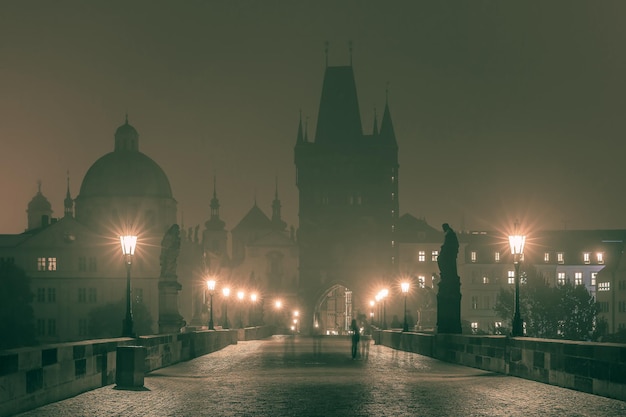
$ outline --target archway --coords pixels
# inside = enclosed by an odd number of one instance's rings
[[[317,300],[314,307],[313,325],[318,333],[325,335],[347,335],[349,332],[351,320],[357,317],[357,310],[353,291],[344,285],[336,284],[326,290]]]

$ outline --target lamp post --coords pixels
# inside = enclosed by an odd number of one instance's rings
[[[388,289],[384,288],[386,289],[381,290],[381,295],[383,306],[383,318],[382,329],[385,330],[387,329],[386,314],[386,298],[388,295]]]
[[[135,337],[133,329],[133,322],[131,300],[131,292],[130,275],[132,260],[136,247],[137,240],[137,236],[131,235],[127,235],[123,236],[120,236],[120,241],[125,261],[127,274],[126,285],[126,314],[123,323],[123,337]]]
[[[251,313],[249,319],[250,325],[253,326],[257,326],[258,324],[258,320],[256,308],[257,308],[256,301],[257,303],[258,296],[255,292],[250,295],[250,300],[252,304],[251,309]]]
[[[404,315],[403,332],[408,332],[407,310],[407,305],[406,307],[407,301],[407,296],[409,289],[410,284],[408,282],[405,282],[401,283],[401,288],[402,292],[404,295]]]
[[[215,280],[212,279],[207,281],[207,285],[209,293],[210,301],[209,312],[209,316],[208,329],[211,330],[215,330],[214,328],[213,311],[213,297],[215,289],[216,284]]]
[[[230,288],[226,287],[225,286],[222,290],[222,291],[224,298],[224,314],[225,318],[223,326],[224,329],[228,329],[229,327],[227,311],[227,300],[230,294]]]
[[[523,235],[516,234],[509,236],[510,249],[514,259],[515,275],[514,279],[515,281],[515,298],[514,315],[512,325],[512,336],[515,337],[523,336],[523,321],[520,314],[520,302],[519,298],[520,286],[520,276],[519,278],[520,263],[523,255],[523,251],[526,237]]]
[[[244,306],[242,304],[243,298],[244,300],[245,295],[244,291],[241,290],[237,292],[237,297],[239,301],[239,309],[238,307],[239,313],[239,320],[238,327],[240,328],[244,328],[245,326],[243,322],[243,310]]]
[[[374,310],[375,302],[374,300],[370,300],[369,304],[370,306],[370,326],[373,326],[374,314]]]

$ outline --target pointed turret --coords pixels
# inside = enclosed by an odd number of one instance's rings
[[[302,120],[302,113],[300,110],[299,123],[298,127],[297,140],[296,145],[300,144],[304,142],[305,142],[303,133]]]
[[[372,135],[375,136],[376,136],[379,134],[377,118],[377,112],[375,107],[374,110],[374,118]]]
[[[275,198],[272,204],[272,220],[271,218],[273,228],[277,230],[284,231],[286,227],[286,223],[281,218],[281,203],[278,196],[278,183],[276,177]]]
[[[362,128],[355,81],[353,70],[351,66],[326,67],[318,115],[317,126],[315,136],[315,143],[324,144],[342,144],[353,143],[362,138]]]
[[[219,200],[216,193],[216,178],[214,175],[213,188],[213,196],[210,203],[210,219],[204,223],[207,230],[214,230],[212,231],[220,230],[224,230],[225,222],[220,219],[220,215],[219,211],[220,205]]]
[[[70,186],[69,182],[70,180],[69,176],[69,172],[68,170],[67,183],[67,189],[66,196],[64,200],[64,217],[73,217],[73,210],[74,202],[71,196],[70,190]]]
[[[380,133],[380,137],[384,140],[388,141],[397,147],[397,144],[393,125],[389,108],[388,99],[388,91],[387,89],[385,107],[383,117],[381,123]]]

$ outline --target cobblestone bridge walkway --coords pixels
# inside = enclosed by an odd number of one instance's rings
[[[349,339],[330,336],[316,340],[304,337],[275,336],[268,340],[243,342],[190,361],[155,371],[146,375],[144,391],[118,390],[112,385],[89,392],[21,414],[22,417],[41,417],[116,416],[124,417],[169,416],[191,417],[202,416],[381,416],[560,416],[626,416],[626,402],[601,397],[561,388],[442,362],[416,354],[396,351],[379,345],[371,345],[359,360],[351,360]]]

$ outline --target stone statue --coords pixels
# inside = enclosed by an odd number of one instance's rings
[[[442,246],[437,260],[441,275],[441,280],[443,281],[447,279],[453,279],[457,277],[457,266],[456,262],[459,248],[459,244],[457,236],[453,229],[449,226],[448,222],[441,225],[444,232],[444,242]]]
[[[174,224],[169,228],[164,237],[161,244],[162,248],[160,257],[161,273],[161,278],[176,278],[177,260],[180,250],[181,239],[180,236],[180,229],[178,225]]]

